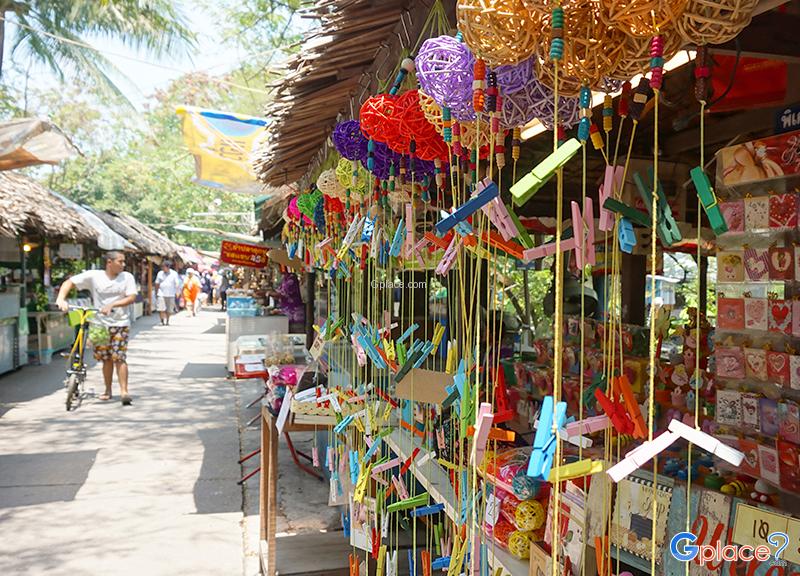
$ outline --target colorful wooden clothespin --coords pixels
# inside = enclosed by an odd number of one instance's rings
[[[561,168],[580,150],[581,144],[577,139],[573,138],[567,141],[535,167],[530,173],[526,175],[511,187],[512,200],[515,205],[519,206],[525,203]]]
[[[657,232],[663,245],[668,247],[681,240],[682,236],[679,228],[665,197],[660,181],[657,182],[657,196],[658,200],[656,208]],[[652,215],[652,193],[644,183],[637,171],[633,176],[638,192],[648,211]],[[651,181],[652,179],[652,167],[649,171]]]
[[[606,199],[615,197],[615,192],[621,190],[623,173],[624,173],[623,167],[607,165],[605,170],[604,181],[599,190],[600,217],[599,224],[600,231],[612,231],[615,223],[615,217],[611,210],[604,207]]]
[[[400,256],[405,240],[407,232],[404,219],[401,218],[395,231],[389,252],[391,256],[396,257]]]
[[[621,250],[626,253],[631,254],[637,243],[636,235],[631,222],[628,218],[624,217],[619,220],[618,237]]]
[[[728,227],[717,203],[717,199],[708,177],[701,166],[697,166],[690,171],[690,175],[707,216],[710,224],[715,234],[719,235],[728,231]]]
[[[547,482],[554,483],[557,477],[559,481],[564,481],[592,475],[604,471],[605,465],[603,461],[599,460],[584,459],[579,461],[567,464],[551,469]]]
[[[480,406],[476,418],[476,423],[471,454],[471,461],[474,466],[481,466],[485,452],[489,434],[493,421],[492,404],[483,402]]]
[[[556,253],[556,245],[555,241],[550,243],[541,245],[524,251],[522,260],[525,262],[529,262],[532,260],[546,257]],[[562,239],[560,246],[562,253],[575,248],[575,238]]]
[[[435,273],[439,275],[446,275],[454,263],[460,246],[461,246],[462,241],[461,237],[454,236],[444,255],[435,269]]]
[[[632,223],[644,227],[651,227],[651,220],[648,215],[614,198],[607,198],[604,202],[603,206],[608,210],[614,212],[627,219]]]
[[[531,455],[527,471],[527,475],[535,479],[547,480],[551,469],[555,452],[557,438],[552,427],[555,420],[556,429],[563,428],[566,418],[566,402],[560,402],[554,407],[554,400],[552,396],[546,396],[542,403]]]
[[[429,502],[429,496],[428,492],[424,492],[416,496],[395,502],[387,506],[387,513],[391,513],[427,505]]]
[[[459,222],[463,222],[471,215],[494,199],[498,197],[499,191],[497,187],[493,182],[489,181],[489,183],[463,204],[456,209],[453,213],[436,223],[435,228],[437,235],[442,236],[447,232],[455,227]]]
[[[614,482],[618,482],[651,460],[657,455],[670,446],[679,438],[679,435],[671,431],[665,431],[651,441],[646,442],[626,454],[622,460],[610,468],[607,472]]]

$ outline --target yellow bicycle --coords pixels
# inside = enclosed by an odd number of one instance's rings
[[[84,355],[89,334],[89,320],[98,310],[70,305],[69,310],[70,325],[79,327],[75,340],[67,357],[68,361],[64,383],[67,390],[66,405],[66,410],[70,412],[71,408],[82,400],[84,393],[84,384],[86,379],[87,367],[84,360]]]

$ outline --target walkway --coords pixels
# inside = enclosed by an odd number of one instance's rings
[[[121,408],[116,387],[114,402],[105,403],[89,398],[73,413],[64,411],[63,363],[57,359],[50,366],[26,368],[0,379],[0,534],[0,575],[28,575],[191,575],[237,576],[244,572],[242,490],[235,482],[240,477],[237,391],[232,383],[224,379],[224,332],[217,322],[224,317],[216,312],[202,312],[196,319],[180,314],[169,327],[154,326],[155,318],[139,319],[129,354],[133,407]],[[90,384],[99,394],[103,387],[98,367],[90,372]]]

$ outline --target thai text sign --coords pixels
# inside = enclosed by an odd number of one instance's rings
[[[220,255],[220,261],[234,265],[256,268],[262,268],[266,266],[268,260],[266,247],[228,241],[223,241],[221,246]]]

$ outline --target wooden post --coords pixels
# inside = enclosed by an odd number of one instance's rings
[[[276,540],[277,490],[279,437],[273,417],[262,405],[261,461],[259,501],[260,521],[260,562],[262,573],[266,576],[274,576],[276,572]]]
[[[148,259],[145,256],[144,261],[144,265],[146,266],[147,280],[147,294],[145,300],[146,304],[146,308],[148,315],[152,314],[152,293],[153,287],[152,280],[152,267]]]
[[[645,301],[646,291],[649,290],[646,279],[647,272],[646,267],[647,258],[643,255],[629,255],[623,253],[621,265],[622,318],[623,322],[642,326],[645,324],[646,310]]]

